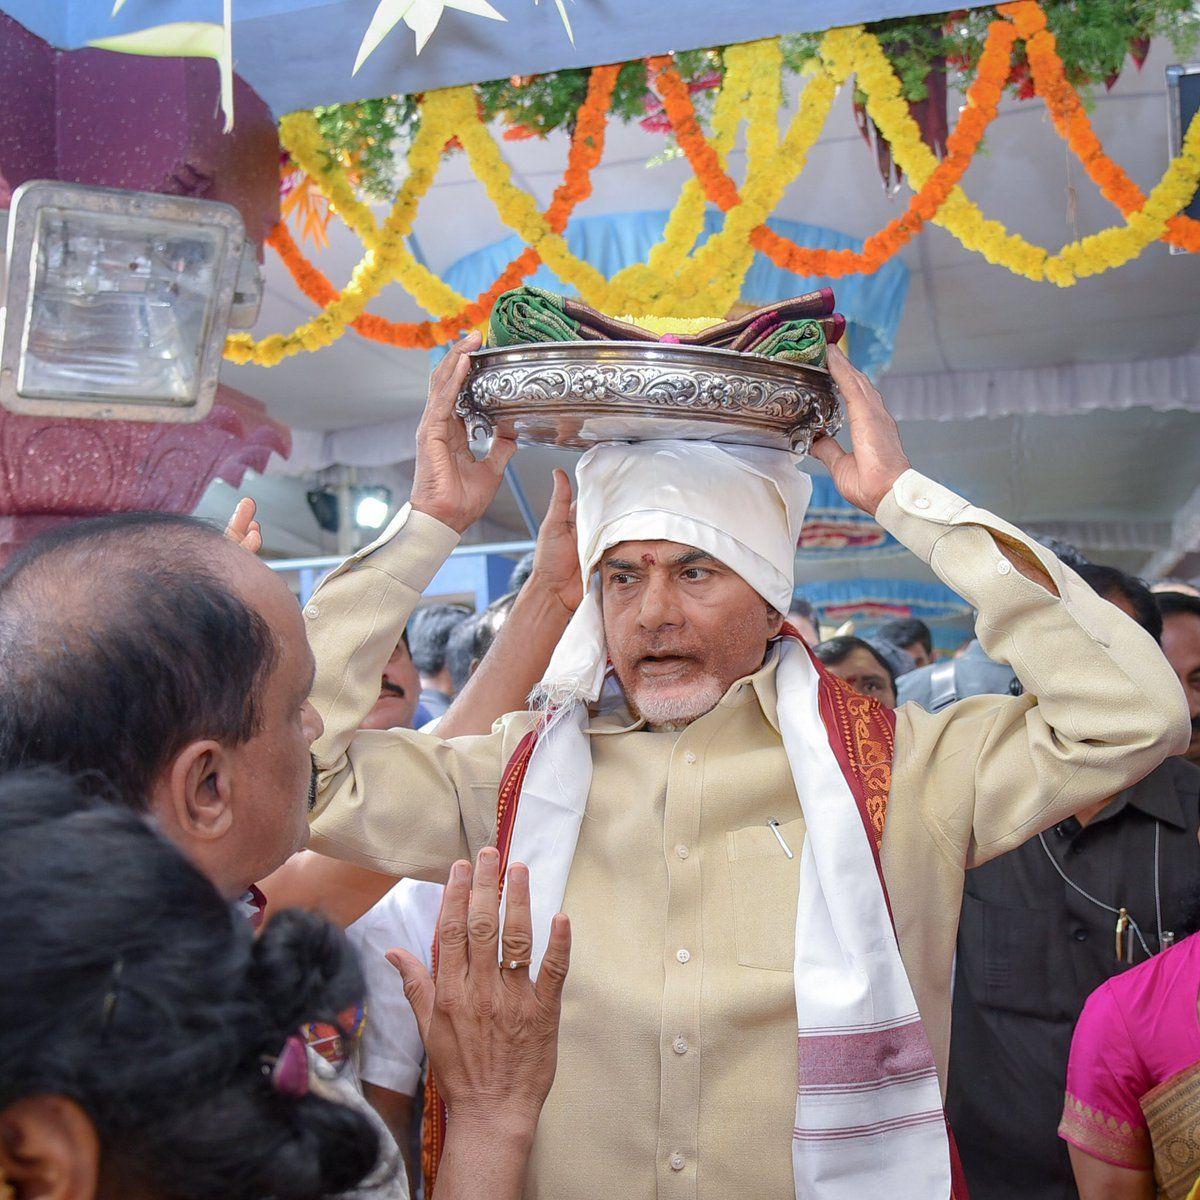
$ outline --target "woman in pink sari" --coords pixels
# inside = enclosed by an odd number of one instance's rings
[[[1150,960],[1106,982],[1090,996],[1074,1032],[1068,1069],[1066,1102],[1059,1133],[1070,1145],[1070,1156],[1081,1200],[1187,1200],[1200,1175],[1200,935],[1195,933]]]

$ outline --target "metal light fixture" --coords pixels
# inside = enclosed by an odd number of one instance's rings
[[[223,347],[232,316],[244,328],[255,321],[262,294],[255,248],[247,246],[240,213],[225,203],[49,181],[30,181],[15,191],[8,220],[4,307],[0,314],[0,404],[15,412],[35,415],[182,422],[200,421],[209,411],[215,395]]]
[[[319,527],[327,533],[340,533],[343,525],[342,514],[345,510],[347,520],[360,530],[374,530],[384,527],[391,512],[392,494],[389,488],[382,486],[361,486],[344,483],[337,485],[324,485],[306,492],[307,502]]]

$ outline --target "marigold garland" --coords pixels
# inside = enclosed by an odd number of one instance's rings
[[[1019,0],[1014,3],[1001,5],[999,11],[1013,23],[1019,36],[1024,39],[1037,93],[1044,99],[1056,128],[1102,193],[1126,216],[1142,208],[1146,196],[1120,165],[1107,156],[1078,95],[1067,79],[1054,37],[1047,27],[1046,17],[1039,5],[1031,0]],[[1178,213],[1168,221],[1166,241],[1190,252],[1200,252],[1200,221]]]
[[[620,65],[596,67],[590,75],[588,96],[581,108],[564,178],[554,194],[546,215],[548,223],[557,230],[564,229],[572,209],[592,192],[591,173],[603,154],[609,105]],[[525,249],[486,291],[455,313],[440,320],[409,323],[393,322],[366,312],[352,322],[357,332],[374,340],[408,348],[431,348],[450,340],[486,320],[500,294],[518,285],[540,265],[540,258],[532,248]],[[305,294],[322,308],[327,308],[340,296],[327,277],[304,256],[284,223],[280,221],[267,238]],[[375,224],[369,209],[354,213],[358,221],[368,230]],[[331,179],[326,183],[330,192],[339,192],[338,183]]]
[[[1016,32],[1007,21],[994,21],[960,120],[949,138],[946,157],[912,197],[906,212],[866,240],[862,251],[804,248],[762,224],[752,230],[749,241],[782,268],[805,276],[834,276],[873,272],[897,252],[936,214],[968,168],[990,122],[994,119],[1009,72]],[[658,74],[658,82],[674,132],[710,199],[726,211],[741,202],[735,184],[721,169],[696,122],[685,84],[667,68]],[[861,55],[855,54],[834,74],[844,79],[851,61],[861,61]]]
[[[293,331],[256,340],[243,333],[228,338],[227,358],[270,366],[295,353],[319,349],[340,337],[349,324],[365,336],[404,347],[439,345],[486,318],[497,297],[545,262],[590,303],[603,309],[679,317],[724,310],[735,301],[756,249],[798,274],[834,276],[877,270],[931,219],[985,258],[1023,276],[1064,286],[1124,264],[1158,238],[1200,253],[1200,222],[1181,215],[1200,183],[1200,120],[1192,120],[1180,151],[1148,196],[1107,156],[1065,71],[1037,0],[1016,0],[999,6],[1001,19],[992,23],[975,81],[941,164],[926,146],[879,40],[860,27],[829,30],[821,39],[817,71],[808,82],[787,133],[781,140],[776,116],[783,74],[778,40],[728,47],[724,85],[715,105],[711,140],[699,126],[687,86],[668,58],[648,63],[672,128],[694,171],[647,262],[627,267],[609,279],[570,251],[562,235],[574,206],[591,192],[590,172],[602,157],[606,117],[620,65],[593,69],[563,181],[544,215],[532,197],[518,187],[467,86],[428,93],[422,103],[421,128],[409,151],[409,173],[382,227],[357,195],[349,169],[325,145],[312,113],[294,113],[281,122],[281,141],[331,205],[363,240],[367,250],[341,294],[303,254],[282,223],[268,238],[303,291],[323,310]],[[1024,41],[1034,87],[1044,100],[1059,133],[1125,221],[1050,253],[986,217],[958,186],[997,108],[1017,40]],[[916,189],[904,214],[868,238],[859,252],[802,247],[770,230],[764,223],[816,143],[839,87],[852,76],[866,97],[867,111],[891,145],[893,157]],[[444,145],[457,138],[504,221],[528,244],[477,300],[468,301],[412,257],[405,240],[439,167]],[[395,324],[365,311],[367,303],[391,280],[399,281],[438,320]],[[740,189],[725,169],[741,119],[747,120],[747,172]],[[722,227],[696,251],[709,199],[726,213]]]
[[[645,263],[634,263],[617,272],[610,282],[638,301],[633,307],[640,313],[650,313],[661,295],[672,283],[704,229],[708,201],[703,184],[697,177],[686,182],[664,228],[662,241],[652,248]],[[727,70],[724,85],[718,93],[713,110],[711,143],[723,168],[733,144],[742,118],[742,108],[739,99],[745,88],[738,72],[737,59]],[[648,67],[651,75],[669,61],[666,55],[649,60]]]

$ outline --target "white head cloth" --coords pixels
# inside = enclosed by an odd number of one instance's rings
[[[601,443],[582,456],[576,470],[578,493],[576,517],[580,564],[586,585],[584,601],[565,630],[537,692],[556,706],[572,700],[595,701],[602,687],[607,659],[597,579],[591,577],[606,550],[626,540],[668,540],[701,549],[732,569],[779,611],[786,614],[792,598],[796,546],[812,489],[809,477],[800,471],[801,456],[765,448],[684,441],[654,441],[631,444]]]

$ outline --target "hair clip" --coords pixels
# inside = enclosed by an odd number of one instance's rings
[[[307,1047],[302,1037],[296,1033],[287,1038],[281,1051],[274,1059],[263,1058],[263,1073],[269,1077],[272,1087],[281,1094],[294,1098],[300,1098],[307,1094],[310,1088],[309,1065]]]

